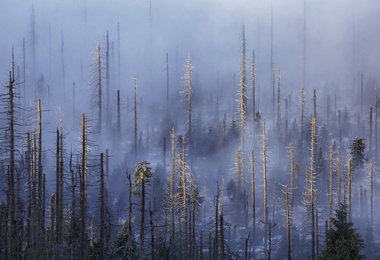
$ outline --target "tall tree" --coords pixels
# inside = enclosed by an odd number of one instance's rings
[[[193,68],[192,64],[191,66],[191,61],[190,52],[188,55],[187,61],[184,78],[185,80],[185,85],[188,88],[180,93],[184,93],[187,95],[186,99],[188,102],[188,139],[190,142],[191,144],[191,140],[192,120],[192,89],[191,72]]]
[[[82,141],[82,159],[80,179],[80,250],[81,248],[80,255],[81,260],[86,258],[86,226],[85,222],[86,218],[87,191],[87,141],[87,135],[88,131],[87,126],[87,119],[85,113],[82,116]]]
[[[266,149],[265,130],[265,120],[264,118],[263,127],[263,150],[262,154],[263,160],[263,172],[264,192],[264,220],[265,230],[264,245],[265,255],[267,252],[267,209],[267,185],[266,160]]]
[[[366,149],[365,139],[356,137],[356,138],[351,144],[349,148],[350,148],[350,152],[352,165],[352,169],[355,170],[362,167],[365,161],[365,147]]]
[[[325,242],[326,248],[322,254],[322,259],[346,259],[348,260],[365,259],[364,255],[360,255],[360,250],[364,248],[364,243],[360,236],[354,227],[352,222],[347,221],[347,205],[341,203],[338,210],[336,210],[336,217],[332,218],[333,228],[326,231]]]
[[[13,79],[10,71],[9,73],[8,93],[9,111],[8,113],[9,117],[9,144],[10,166],[8,172],[8,176],[9,210],[10,222],[11,252],[10,259],[18,259],[16,254],[17,250],[17,233],[16,216],[15,193],[15,132],[14,125],[15,127],[14,116],[15,109],[14,104],[14,87],[13,85],[15,81],[13,74]]]
[[[101,153],[100,158],[100,240],[99,259],[103,259],[104,255],[104,232],[105,228],[104,217],[105,201],[104,186],[105,188],[104,181],[104,167],[103,153]]]
[[[135,170],[133,184],[133,189],[134,193],[136,196],[141,198],[140,207],[140,212],[141,216],[140,223],[140,246],[139,259],[143,259],[144,257],[144,239],[145,217],[145,202],[147,194],[146,190],[146,186],[150,184],[150,178],[154,176],[154,174],[150,172],[151,168],[152,167],[148,167],[149,163],[145,161],[141,161],[143,162],[138,163]]]

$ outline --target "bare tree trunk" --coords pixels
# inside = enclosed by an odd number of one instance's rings
[[[185,154],[184,143],[184,139],[182,139],[183,152],[182,157],[182,172],[183,170],[182,177],[182,189],[183,195],[182,193],[183,201],[183,210],[184,228],[185,248],[184,253],[185,259],[188,251],[188,229],[187,210],[187,205],[186,186],[186,171]]]
[[[121,76],[120,67],[120,23],[118,22],[117,32],[118,36],[118,86],[120,89],[120,74]]]
[[[120,118],[120,90],[117,90],[117,128],[120,135],[121,128],[120,125],[121,125]]]
[[[318,260],[319,257],[319,234],[318,217],[318,205],[317,196],[315,199],[315,203],[316,207],[315,205],[316,223],[316,254]]]
[[[291,209],[293,209],[293,203],[294,187],[294,148],[293,141],[292,139],[291,148]]]
[[[190,54],[188,54],[188,58],[187,63],[188,61],[188,69],[187,67],[188,73],[188,100],[189,120],[189,141],[191,144],[191,122],[192,102],[192,94],[191,77],[191,61]]]
[[[61,30],[61,56],[62,68],[62,72],[63,88],[63,92],[64,102],[66,102],[65,97],[65,74],[64,57],[64,43],[63,30]]]
[[[12,80],[12,75],[9,71],[9,83],[8,87],[9,93],[8,91],[9,99],[9,123],[10,147],[9,145],[10,153],[10,165],[8,181],[9,199],[9,212],[10,220],[11,252],[11,259],[18,259],[16,254],[17,250],[17,229],[16,216],[15,193],[14,187],[15,177],[15,160],[14,155],[15,151],[14,142],[15,142],[14,137],[14,96],[13,98],[14,92],[13,93],[14,74]],[[12,61],[12,68],[14,65]]]
[[[128,170],[126,171],[128,182],[129,180],[129,204],[128,211],[129,209],[128,224],[128,246],[127,255],[128,259],[132,259],[132,183],[131,176],[132,175],[128,174]]]
[[[377,158],[378,149],[377,132],[377,120],[378,114],[377,116],[378,106],[377,87],[377,84],[375,88],[376,89],[375,98],[376,98],[375,105],[375,158]]]
[[[43,207],[42,188],[43,181],[42,172],[42,135],[41,131],[42,129],[41,124],[42,126],[41,119],[41,107],[40,100],[38,100],[38,196],[37,194],[38,202],[37,200],[38,208],[38,219],[37,221],[38,225],[37,229],[39,240],[43,240],[42,236],[43,234],[43,216],[42,211]],[[38,247],[39,251],[38,253],[39,257],[41,252],[41,247],[40,243],[38,243]]]
[[[101,59],[100,48],[100,44],[98,44],[97,49],[97,56],[98,60],[97,64],[98,68],[98,106],[98,130],[101,131],[102,127],[102,96],[101,71]]]
[[[167,76],[166,74],[167,78],[167,92],[166,90],[167,94],[166,92],[167,96],[167,112],[169,108],[169,73],[168,58],[168,53],[166,53],[166,66],[167,64],[166,68]]]
[[[104,255],[104,231],[105,227],[104,222],[104,211],[105,207],[104,188],[104,177],[103,158],[103,153],[101,153],[100,156],[100,242],[99,255],[99,259],[103,259]]]
[[[94,247],[94,230],[93,223],[93,219],[91,220],[90,233],[90,247]]]
[[[172,141],[172,165],[170,181],[170,193],[171,207],[170,212],[171,210],[171,233],[170,244],[170,248],[173,248],[174,246],[175,227],[174,210],[174,188],[175,168],[175,131],[173,126],[173,131],[171,135]]]
[[[163,143],[163,166],[165,170],[166,168],[166,138],[164,138]]]
[[[80,218],[81,222],[80,231],[81,229],[80,238],[80,247],[81,251],[80,256],[81,260],[86,258],[86,229],[85,221],[86,217],[86,200],[87,194],[86,190],[87,158],[87,126],[86,117],[84,113],[82,116],[82,170],[80,186]]]
[[[192,174],[191,181],[191,191],[192,209],[192,239],[193,237],[192,244],[192,250],[194,256],[195,246],[195,218],[196,202],[197,204],[195,193],[196,193],[195,182],[195,178]]]
[[[145,195],[146,197],[145,190],[145,179],[143,179],[141,183],[141,205],[140,212],[141,216],[140,225],[140,242],[139,251],[140,249],[139,255],[139,259],[142,260],[144,255],[144,236],[145,218]]]
[[[263,165],[264,191],[264,222],[267,223],[267,185],[266,166],[266,153],[265,134],[265,120],[264,118],[263,127]],[[267,252],[267,228],[265,223],[265,226],[264,249],[265,255]]]
[[[223,147],[225,147],[226,141],[226,118],[224,118],[223,121]]]
[[[273,99],[272,110],[273,124],[273,128],[275,128],[275,70],[274,59],[273,59],[272,60],[272,79],[273,87],[272,85],[273,93]],[[272,55],[272,59],[273,57]]]
[[[56,197],[55,195],[56,201],[56,242],[57,246],[56,255],[56,259],[59,255],[60,244],[61,238],[61,234],[62,230],[60,224],[60,215],[59,217],[60,211],[60,165],[59,161],[60,155],[60,138],[59,131],[57,128],[57,133],[56,156]]]
[[[369,138],[369,158],[372,158],[372,113],[373,115],[372,110],[373,112],[372,107],[370,107],[370,118],[369,116],[370,123],[369,121],[370,125]]]
[[[134,152],[136,157],[137,155],[137,98],[136,87],[137,89],[136,82],[136,78],[134,78]]]
[[[51,196],[50,217],[50,246],[49,255],[49,259],[53,259],[54,245],[54,192]]]
[[[302,85],[301,96],[301,152],[303,149],[303,141],[304,137],[303,136],[304,132],[303,128],[304,124],[304,88]]]
[[[362,119],[363,117],[363,74],[361,74],[361,100],[360,113]]]
[[[203,260],[203,234],[201,229],[200,242],[200,259]]]
[[[73,82],[72,102],[73,105],[72,110],[72,115],[73,121],[74,123],[75,115],[75,82]],[[49,98],[48,109],[50,109],[50,95],[49,93]],[[49,92],[50,94],[50,91]]]
[[[351,200],[351,186],[352,182],[351,167],[351,159],[349,159],[348,162],[348,215],[349,221],[350,223],[352,219],[351,218],[351,205],[352,207]]]
[[[288,260],[292,259],[291,258],[291,251],[290,234],[290,217],[289,208],[288,191],[288,186],[286,186],[286,203],[287,219],[287,234],[288,250]]]
[[[45,197],[46,191],[45,189],[46,185],[46,177],[44,173],[43,176],[42,193],[43,196],[42,201],[42,236],[43,237],[42,246],[44,248],[46,248],[45,237],[46,239],[45,228],[45,221],[46,203],[46,195]],[[45,252],[43,254],[45,258],[47,255]]]
[[[218,250],[219,242],[218,244],[219,239],[218,234],[219,234],[218,230],[219,224],[219,216],[218,218],[219,210],[219,185],[217,188],[217,195],[215,199],[214,197],[215,203],[215,234],[213,255],[215,260],[218,256]]]
[[[37,151],[36,138],[35,131],[33,131],[33,182],[33,203],[32,201],[34,211],[33,222],[33,258],[36,259],[39,257],[38,252],[37,234],[38,230],[38,218],[37,197],[37,171],[36,167],[37,161]]]
[[[280,78],[281,80],[280,73],[280,67],[278,67],[278,92],[277,105],[278,109],[277,114],[277,123],[278,121],[277,128],[278,140],[280,140],[281,132],[281,114],[280,97]]]
[[[327,116],[326,114],[327,122],[327,126],[330,127],[330,98],[328,94],[327,101]]]
[[[340,203],[341,186],[341,166],[340,149],[340,145],[339,143],[338,154],[338,207]]]
[[[155,248],[154,244],[155,246],[154,240],[155,242],[154,235],[154,231],[153,216],[154,210],[155,209],[151,210],[151,204],[149,201],[149,209],[150,223],[149,221],[151,229],[150,234],[151,232],[151,259],[155,260]],[[154,205],[153,209],[155,207]]]
[[[329,212],[329,231],[330,229],[331,231],[332,210],[333,212],[333,146],[331,141],[330,144],[330,195]]]
[[[31,226],[32,212],[31,214],[32,208],[32,198],[33,194],[32,185],[33,180],[31,172],[31,165],[30,158],[31,154],[30,139],[30,133],[28,130],[27,135],[27,145],[26,158],[26,162],[28,189],[28,197],[27,202],[28,200],[27,219],[27,228],[26,241],[24,257],[26,260],[29,256],[29,252],[31,247]]]
[[[220,245],[221,243],[220,252],[220,259],[225,259],[225,248],[224,231],[224,226],[223,209],[220,215]]]
[[[256,109],[256,100],[255,93],[256,95],[255,90],[255,64],[254,60],[255,56],[255,51],[253,50],[252,67],[252,92],[253,108],[253,118],[255,117]],[[253,124],[254,126],[254,121]]]
[[[311,256],[312,254],[312,260],[316,259],[315,258],[315,225],[314,206],[314,190],[313,186],[314,182],[314,158],[315,150],[314,152],[315,144],[315,129],[316,119],[314,116],[312,123],[312,135],[311,140],[312,138],[311,153],[311,158],[310,177],[310,194],[311,212],[312,232],[311,230],[312,248]]]
[[[61,126],[60,137],[59,142],[60,140],[60,156],[59,154],[60,159],[59,174],[60,174],[59,183],[59,201],[60,199],[59,206],[59,218],[60,228],[59,245],[63,244],[62,243],[62,237],[63,217],[63,191],[64,193],[63,186],[64,182],[63,178],[64,174],[63,161],[63,118],[62,109],[60,109],[60,114],[61,118],[60,120]]]
[[[256,218],[255,197],[255,192],[254,173],[254,154],[252,149],[251,154],[251,165],[252,175],[251,179],[252,193],[252,211],[253,225],[252,223],[253,231],[252,233],[253,237],[253,257],[255,260],[255,253],[256,243],[255,236],[256,226],[255,224],[256,220],[255,216]]]
[[[370,168],[371,167],[370,179],[371,185],[370,183],[371,189],[371,230],[373,227],[373,162],[371,158]]]
[[[107,29],[106,44],[106,109],[107,107],[106,112],[107,119],[106,117],[107,129],[110,125],[111,123],[111,119],[110,100],[110,67],[109,62],[110,64],[109,45],[109,36],[108,31]]]
[[[241,163],[240,150],[240,146],[237,153],[237,199],[238,197],[236,204],[238,216],[239,219],[240,217],[240,202],[241,184]]]

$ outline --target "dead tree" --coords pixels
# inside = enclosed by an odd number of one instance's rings
[[[136,157],[137,155],[137,90],[136,92],[137,87],[136,83],[136,79],[134,76],[134,152]]]
[[[267,229],[266,225],[267,221],[267,185],[266,166],[266,152],[265,133],[265,120],[264,118],[263,127],[263,169],[263,173],[264,191],[264,222],[265,226],[264,241],[264,245],[265,255],[267,252]]]
[[[255,235],[256,227],[255,223],[256,221],[256,217],[255,198],[255,192],[254,173],[254,153],[252,149],[251,154],[251,165],[252,175],[251,179],[252,193],[252,212],[253,226],[252,224],[253,230],[252,234],[253,236],[253,244],[254,260],[255,258],[255,250],[256,246]]]
[[[49,259],[53,259],[54,241],[54,213],[54,192],[51,196],[50,213],[50,242],[49,255]]]
[[[288,186],[286,186],[286,205],[287,223],[287,237],[288,255],[288,260],[292,259],[291,258],[291,244],[290,237],[291,239],[290,232],[290,213],[289,208],[288,191]]]
[[[329,211],[329,230],[331,230],[332,211],[333,209],[333,146],[331,141],[330,144],[330,194]]]
[[[80,179],[80,250],[81,248],[80,255],[81,260],[86,258],[86,226],[85,222],[86,218],[86,212],[87,184],[87,128],[87,121],[86,116],[84,113],[82,116],[82,161],[81,170],[82,168]]]
[[[99,259],[103,259],[104,255],[104,231],[105,227],[104,218],[105,200],[104,191],[104,177],[103,158],[103,153],[101,153],[100,158],[100,242],[99,255]]]

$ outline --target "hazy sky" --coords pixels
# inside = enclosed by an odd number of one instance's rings
[[[273,51],[275,67],[280,66],[284,87],[298,87],[302,85],[304,9],[304,0],[286,1],[223,1],[215,0],[199,1],[149,0],[137,1],[17,1],[1,1],[0,6],[0,47],[0,82],[6,82],[11,59],[11,47],[14,43],[16,64],[22,64],[22,37],[26,39],[27,66],[30,65],[31,41],[31,16],[33,3],[35,12],[36,48],[36,78],[42,73],[47,77],[47,83],[52,84],[61,77],[61,30],[64,36],[64,53],[67,86],[72,81],[79,82],[81,61],[83,70],[82,79],[84,84],[90,84],[90,67],[97,44],[105,47],[105,34],[109,31],[110,43],[115,42],[113,55],[117,57],[117,24],[120,23],[121,80],[124,85],[131,86],[133,76],[137,77],[140,86],[154,85],[156,90],[159,85],[165,86],[166,53],[168,52],[171,82],[178,84],[183,73],[181,69],[186,60],[187,54],[191,54],[195,71],[203,85],[209,87],[215,83],[218,72],[221,80],[227,85],[233,85],[233,74],[239,74],[240,53],[242,42],[242,28],[244,23],[246,35],[247,63],[251,64],[252,50],[256,51],[256,67],[257,79],[263,84],[269,84],[270,58],[271,7],[273,7]],[[380,5],[378,1],[324,1],[306,1],[306,87],[319,88],[327,81],[350,84],[359,71],[372,78],[378,77],[380,69],[378,65],[380,38],[378,31]],[[152,22],[150,25],[150,5]],[[29,70],[26,76],[31,77]]]

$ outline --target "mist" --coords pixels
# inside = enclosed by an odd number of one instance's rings
[[[286,259],[289,242],[293,259],[324,257],[326,228],[341,202],[348,207],[348,216],[366,246],[361,251],[369,260],[379,257],[379,203],[377,119],[380,37],[378,32],[380,1],[255,1],[243,0],[235,2],[211,0],[201,1],[148,0],[136,1],[49,1],[45,0],[27,1],[16,0],[0,2],[0,64],[1,96],[0,137],[1,219],[11,221],[0,228],[1,254],[12,259],[97,259],[149,259],[198,259],[201,255],[208,259],[275,259]],[[138,164],[146,161],[152,177],[141,177]],[[286,186],[291,194],[290,227],[287,222]],[[359,138],[364,142],[363,157],[357,158],[355,143]],[[148,179],[145,196],[141,194],[139,178]],[[55,194],[55,206],[50,203],[50,194]],[[287,227],[291,234],[291,242],[287,241]],[[10,85],[15,96],[10,96]]]

